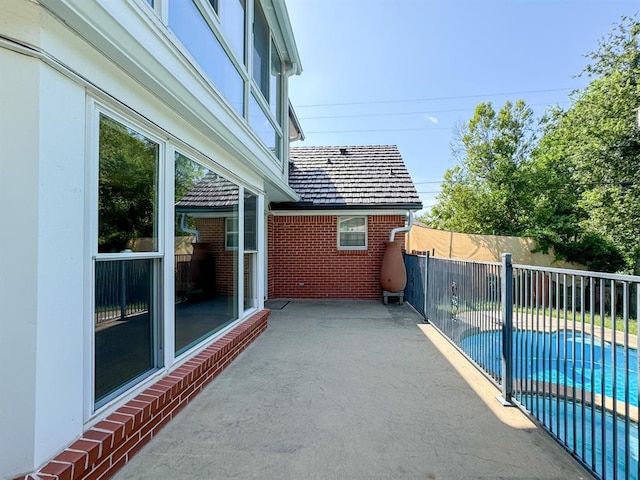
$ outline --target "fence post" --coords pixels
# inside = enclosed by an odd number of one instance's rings
[[[423,307],[424,317],[424,322],[429,323],[427,311],[428,300],[427,299],[428,294],[429,272],[429,265],[430,253],[431,252],[427,251],[425,256],[424,279],[424,303]]]
[[[511,253],[503,253],[502,257],[501,286],[502,331],[502,395],[497,398],[504,406],[512,406],[513,376],[513,271]]]
[[[127,300],[126,296],[127,290],[127,279],[126,270],[127,266],[125,260],[119,260],[120,268],[120,276],[121,274],[120,283],[120,320],[124,320],[126,318]]]

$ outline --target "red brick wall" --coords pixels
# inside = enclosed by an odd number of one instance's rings
[[[200,218],[196,220],[196,227],[200,233],[200,241],[210,243],[210,247],[209,251],[214,254],[215,262],[215,289],[216,295],[223,296],[232,296],[234,293],[234,280],[237,276],[234,272],[235,266],[235,258],[237,251],[225,249],[225,218]]]
[[[368,216],[368,250],[337,250],[337,216],[308,215],[304,216],[270,216],[268,230],[268,250],[269,298],[349,298],[372,299],[380,298],[382,293],[379,283],[379,275],[384,249],[384,241],[388,240],[390,232],[393,228],[404,226],[405,220],[404,215],[388,215]],[[404,242],[404,234],[397,234],[396,239]]]
[[[84,433],[82,437],[46,464],[37,472],[22,476],[18,480],[95,480],[108,478],[124,465],[194,398],[208,383],[216,377],[261,333],[267,328],[268,310],[263,310],[255,314],[197,355],[134,398],[105,419]]]

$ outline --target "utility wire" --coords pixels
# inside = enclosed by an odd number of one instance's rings
[[[300,120],[332,119],[337,118],[375,117],[390,116],[417,115],[428,115],[438,113],[444,113],[467,112],[473,110],[473,108],[466,108],[464,109],[434,110],[430,111],[421,111],[390,113],[375,113],[357,114],[335,115],[319,116],[303,117],[299,117]],[[526,106],[540,106],[549,105],[549,103],[538,103],[534,104],[529,104]],[[572,102],[558,102],[555,104],[568,104]]]
[[[324,134],[347,133],[359,133],[382,132],[401,132],[416,131],[427,132],[439,130],[450,130],[454,127],[435,127],[433,128],[418,128],[396,129],[374,129],[352,130],[345,130],[323,131],[305,131],[305,134]]]
[[[482,97],[515,95],[539,93],[545,93],[576,90],[573,88],[559,88],[557,89],[533,90],[527,91],[481,94],[440,97],[436,97],[417,99],[393,100],[362,101],[354,102],[332,103],[299,105],[295,106],[296,109],[301,108],[336,106],[362,105],[369,104],[381,104],[396,103],[415,102],[445,100],[464,99]]]

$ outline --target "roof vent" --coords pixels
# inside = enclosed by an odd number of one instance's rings
[[[330,158],[327,158],[326,163],[328,164],[332,164],[332,162]]]
[[[388,176],[393,176],[394,172],[393,173],[393,169],[390,169],[388,173]]]
[[[348,153],[348,151],[346,147],[342,147],[344,148],[340,148],[340,153],[343,155],[347,155]]]

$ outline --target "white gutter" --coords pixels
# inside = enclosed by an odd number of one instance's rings
[[[407,226],[403,227],[398,227],[391,230],[389,240],[391,242],[393,242],[396,233],[407,232],[410,230],[413,224],[413,211],[409,210],[408,209],[408,214],[409,218]]]
[[[196,240],[196,244],[200,242],[200,234],[198,230],[188,228],[185,222],[186,214],[182,213],[181,215],[180,226],[181,231],[194,235]]]

